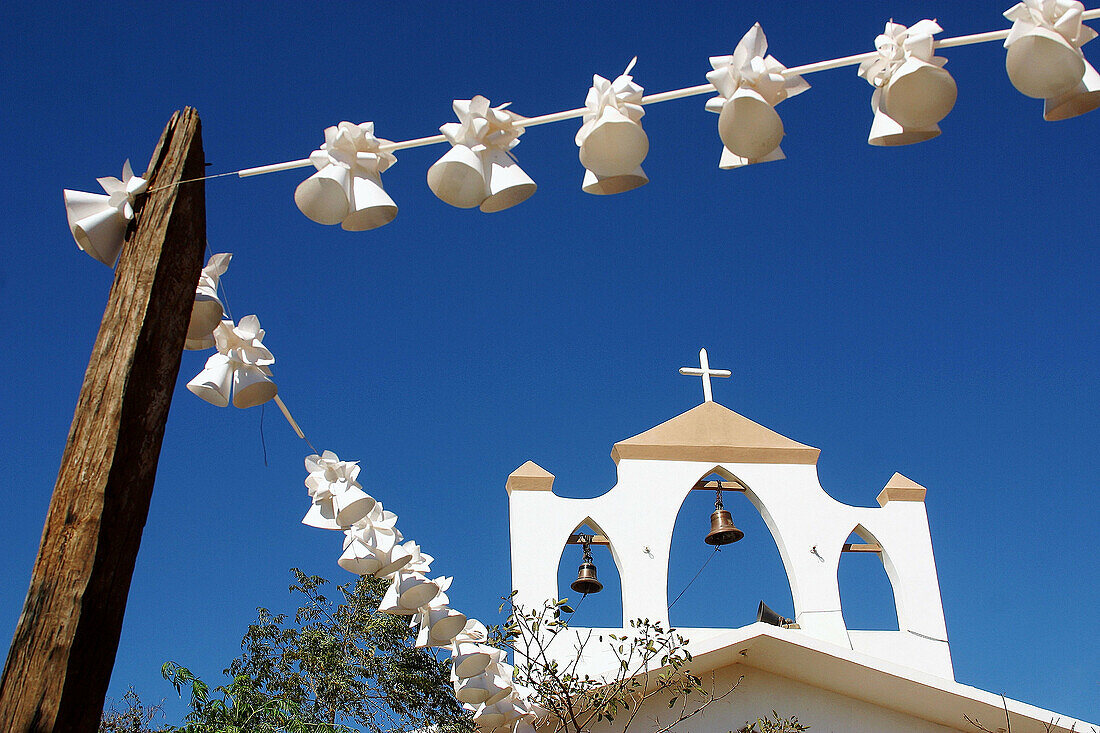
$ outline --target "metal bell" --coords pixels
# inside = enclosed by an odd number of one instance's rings
[[[721,488],[718,488],[715,509],[710,518],[711,528],[705,538],[705,542],[710,545],[720,546],[736,542],[744,538],[744,533],[734,525],[731,513],[723,508],[721,496]]]
[[[578,593],[585,594],[597,593],[602,590],[603,586],[597,579],[597,573],[596,566],[591,562],[582,562],[578,570],[578,577],[570,586],[571,590]]]
[[[572,583],[570,587],[573,591],[584,595],[598,593],[603,589],[603,584],[598,581],[597,576],[597,570],[592,558],[589,544],[586,540],[583,544],[583,555],[582,562],[579,567],[577,579]]]

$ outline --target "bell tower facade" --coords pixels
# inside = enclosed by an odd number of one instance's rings
[[[617,467],[617,482],[605,494],[589,499],[562,498],[553,493],[554,475],[529,460],[508,477],[512,578],[517,603],[529,608],[541,606],[545,600],[570,595],[557,588],[557,568],[565,544],[585,524],[606,538],[622,582],[622,629],[570,629],[581,636],[590,631],[628,633],[630,619],[648,618],[668,625],[668,576],[673,530],[679,509],[691,490],[707,488],[706,478],[715,474],[744,493],[760,513],[779,550],[792,592],[797,628],[772,629],[774,633],[802,635],[949,679],[954,677],[924,499],[925,488],[896,473],[878,495],[878,508],[854,507],[835,501],[820,485],[817,470],[818,449],[787,438],[709,399],[700,405],[649,430],[614,445],[611,455]],[[848,629],[842,615],[837,566],[853,531],[866,542],[860,549],[879,553],[894,593],[899,625],[898,631]],[[694,644],[713,640],[728,629],[679,629]],[[602,661],[594,651],[590,669],[600,672]],[[573,650],[561,646],[554,653],[568,659]]]

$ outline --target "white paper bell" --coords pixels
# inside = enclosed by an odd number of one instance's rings
[[[1084,114],[1100,107],[1100,75],[1094,67],[1086,61],[1084,74],[1082,79],[1075,88],[1063,95],[1045,101],[1044,110],[1044,118],[1048,121],[1060,121]]]
[[[316,528],[345,531],[344,548],[357,539],[361,545],[366,537],[394,540],[396,515],[383,511],[379,502],[365,492],[357,480],[360,468],[357,461],[341,461],[334,451],[326,450],[321,455],[313,454],[305,458],[305,467],[309,474],[304,482],[311,500],[310,508],[302,519],[302,523]]]
[[[346,544],[343,552],[338,560],[338,565],[349,572],[359,575],[372,575],[381,567],[381,563],[374,551],[361,543],[353,541]]]
[[[486,700],[484,704],[489,705],[494,705],[504,700],[513,694],[513,689],[511,679],[511,668],[509,667],[507,674],[500,677],[501,683],[499,689]]]
[[[760,23],[755,23],[741,38],[732,55],[714,56],[709,59],[713,69],[706,76],[719,95],[707,100],[705,109],[719,114],[718,129],[724,148],[719,166],[724,169],[785,158],[779,148],[784,132],[782,121],[775,109],[778,104],[809,89],[809,84],[799,75],[790,73],[779,61],[767,53],[768,43]]]
[[[357,175],[352,179],[351,201],[350,211],[342,222],[342,228],[348,231],[367,231],[384,225],[394,220],[398,212],[398,207],[383,188],[380,175]]]
[[[428,579],[422,573],[399,571],[379,605],[379,611],[396,615],[414,615],[420,607],[426,606],[441,592],[436,582]]]
[[[521,203],[535,193],[537,187],[534,181],[527,175],[506,151],[490,149],[481,154],[488,182],[488,195],[480,205],[481,211],[488,213],[498,212]]]
[[[455,642],[452,647],[452,673],[455,678],[462,679],[480,675],[492,662],[494,649],[485,645],[472,642]]]
[[[383,510],[379,501],[367,517],[345,532],[344,551],[338,561],[339,565],[347,571],[360,575],[373,575],[384,578],[387,573],[380,571],[387,570],[393,572],[408,564],[413,559],[411,554],[404,555],[396,563],[391,553],[402,538],[400,531],[392,526],[392,521],[396,520],[396,516]],[[364,526],[365,522],[370,522],[372,526]],[[383,521],[381,527],[376,520]]]
[[[217,253],[212,255],[200,273],[184,346],[185,350],[200,350],[215,347],[213,331],[218,327],[225,315],[222,303],[218,296],[218,286],[220,278],[227,270],[232,257],[232,253]]]
[[[458,208],[473,208],[481,205],[488,196],[486,176],[482,158],[470,148],[464,145],[455,145],[429,168],[427,175],[428,186],[436,196],[445,202]]]
[[[294,199],[297,206],[308,218],[320,224],[329,225],[339,224],[348,216],[352,197],[352,174],[348,168],[337,165],[327,165],[302,182],[295,190]]]
[[[264,332],[255,315],[245,316],[236,326],[231,320],[223,320],[214,331],[214,340],[218,352],[209,359],[202,373],[188,383],[188,389],[200,397],[218,406],[227,406],[229,393],[226,385],[231,385],[233,393],[233,404],[240,409],[261,404],[273,398],[277,393],[277,388],[271,377],[270,365],[274,364],[275,358],[262,342]]]
[[[507,696],[512,690],[511,680],[502,675],[495,665],[478,675],[457,680],[454,684],[456,698],[461,702],[474,705],[485,704],[491,705]]]
[[[605,178],[630,174],[641,165],[648,153],[649,147],[648,138],[641,124],[631,119],[614,107],[606,107],[580,146],[579,155],[580,161],[585,168],[597,176]]]
[[[313,503],[302,520],[302,524],[321,529],[339,530],[344,528],[339,526],[336,520],[331,498],[329,501],[318,503]]]
[[[213,331],[224,317],[224,310],[221,301],[215,296],[211,296],[207,294],[197,293],[193,305],[184,348],[188,350],[199,350],[214,347]]]
[[[582,184],[582,191],[599,195],[621,193],[638,187],[649,182],[640,166],[648,154],[649,142],[640,122],[645,113],[642,104],[644,89],[634,81],[631,71],[638,60],[635,56],[628,64],[624,72],[611,81],[596,74],[586,97],[582,125],[573,139],[579,148],[579,158],[586,171]]]
[[[750,159],[761,159],[778,147],[784,134],[784,128],[778,113],[755,89],[740,87],[723,106],[718,123],[719,135],[725,147],[738,156]]]
[[[507,698],[496,702],[484,704],[476,710],[471,719],[483,730],[494,729],[521,719],[526,715],[526,710],[512,698]]]
[[[586,170],[582,182],[582,190],[587,193],[597,195],[612,195],[632,190],[648,183],[649,179],[639,166],[633,171],[624,175],[605,177],[598,176],[590,170]]]
[[[409,540],[403,544],[394,546],[384,557],[385,564],[373,573],[376,577],[385,577],[403,569],[418,573],[425,573],[429,571],[430,565],[434,559],[429,555],[421,552],[419,545],[415,541]]]
[[[467,621],[467,617],[460,612],[448,607],[423,609],[419,611],[420,621],[416,644],[417,647],[431,646],[436,647],[443,647],[448,645],[462,630]]]
[[[371,575],[382,578],[389,576],[397,572],[409,564],[412,558],[408,555],[403,555],[390,553],[384,556],[376,556],[378,563],[378,567],[370,572]]]
[[[472,717],[473,722],[482,730],[492,730],[503,725],[507,722],[505,715],[495,706],[488,706],[482,705],[474,713]]]
[[[348,537],[345,541],[345,552],[341,559],[347,558],[346,564],[341,561],[341,566],[358,574],[366,574],[381,578],[386,578],[404,569],[411,572],[424,573],[428,571],[433,558],[421,552],[419,546],[412,540],[406,542],[402,545],[394,545],[391,539],[384,534],[376,536],[374,545],[357,542],[349,529]],[[396,538],[400,539],[400,533],[395,529]],[[352,565],[357,569],[352,571]]]
[[[450,608],[443,609],[432,609],[428,618],[432,642],[443,642],[444,645],[450,643],[462,629],[467,621],[465,614]]]
[[[911,56],[892,75],[882,91],[881,105],[884,112],[904,128],[919,129],[935,125],[947,116],[957,100],[957,86],[950,74],[943,68]]]
[[[381,173],[396,163],[396,157],[384,148],[390,146],[390,141],[375,137],[373,121],[359,124],[344,121],[325,129],[325,143],[310,155],[310,161],[318,171],[298,186],[295,192],[295,202],[307,217],[319,223],[329,225],[341,224],[347,231],[364,231],[387,224],[396,217],[397,207],[382,188]]]
[[[409,564],[410,559],[408,556],[398,557],[396,560],[389,556],[384,556],[375,554],[375,562],[371,569],[366,573],[375,577],[384,578],[392,576]]]
[[[79,247],[95,259],[110,267],[114,266],[123,245],[128,222],[116,209],[108,206],[109,196],[65,189],[63,194],[70,230]]]
[[[215,353],[207,361],[203,370],[187,384],[187,389],[197,396],[210,403],[220,407],[228,407],[234,370],[227,355]]]
[[[246,408],[260,405],[274,398],[278,392],[277,387],[263,367],[245,365],[234,370],[233,377],[233,405],[238,408]]]
[[[148,190],[148,183],[144,178],[134,175],[129,160],[123,164],[122,178],[106,177],[96,179],[107,195],[64,190],[63,195],[69,227],[79,247],[100,262],[113,267],[124,243],[128,222],[134,218],[137,198]]]
[[[1085,61],[1081,50],[1070,43],[1059,33],[1040,27],[1036,27],[1012,41],[1006,52],[1006,70],[1013,86],[1027,97],[1047,99],[1061,96],[1073,90],[1085,74]]]
[[[344,490],[334,494],[332,501],[336,523],[343,528],[349,527],[367,516],[376,503],[376,500],[355,486],[348,486]]]
[[[868,139],[869,144],[876,146],[897,146],[917,143],[927,141],[941,134],[940,128],[935,124],[922,128],[906,128],[890,117],[881,108],[880,103],[882,92],[880,88],[873,93],[871,104],[874,116]]]
[[[935,55],[936,46],[935,35],[943,31],[935,20],[924,19],[908,27],[891,21],[886,23],[884,32],[875,38],[876,53],[869,56],[860,63],[857,73],[874,88],[871,101],[874,118],[868,140],[872,146],[893,146],[911,144],[928,140],[941,134],[936,123],[950,112],[958,95],[955,83],[944,67],[948,59]]]

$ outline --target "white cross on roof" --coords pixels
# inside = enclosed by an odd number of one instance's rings
[[[701,376],[703,385],[704,402],[713,402],[710,377],[716,377],[727,378],[731,376],[730,370],[715,369],[711,369],[709,365],[707,352],[705,348],[701,348],[699,354],[700,364],[700,368],[688,367],[681,367],[678,372],[683,375],[696,376]]]

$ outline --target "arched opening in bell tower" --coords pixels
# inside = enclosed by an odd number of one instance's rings
[[[568,604],[575,612],[567,619],[570,626],[593,628],[622,628],[624,624],[622,602],[621,582],[612,538],[589,516],[577,526],[570,535],[570,540],[564,547],[559,560],[557,578],[557,598],[568,598]],[[583,593],[569,587],[580,578],[580,568],[584,555],[583,545],[575,539],[579,534],[595,538],[589,547],[596,577],[602,588],[597,592]]]
[[[894,589],[886,568],[888,560],[878,540],[861,525],[857,525],[846,541],[841,556],[838,569],[838,581],[844,622],[847,630],[899,630],[899,616],[896,606]]]
[[[738,628],[755,622],[758,604],[762,600],[775,611],[788,618],[794,618],[793,599],[790,586],[778,547],[750,488],[726,469],[716,466],[695,483],[680,507],[673,532],[667,589],[670,625],[679,628]],[[716,488],[723,487],[721,498],[724,508],[730,512],[736,528],[745,533],[743,538],[730,544],[712,546],[704,540],[712,528],[711,517],[715,510]]]

